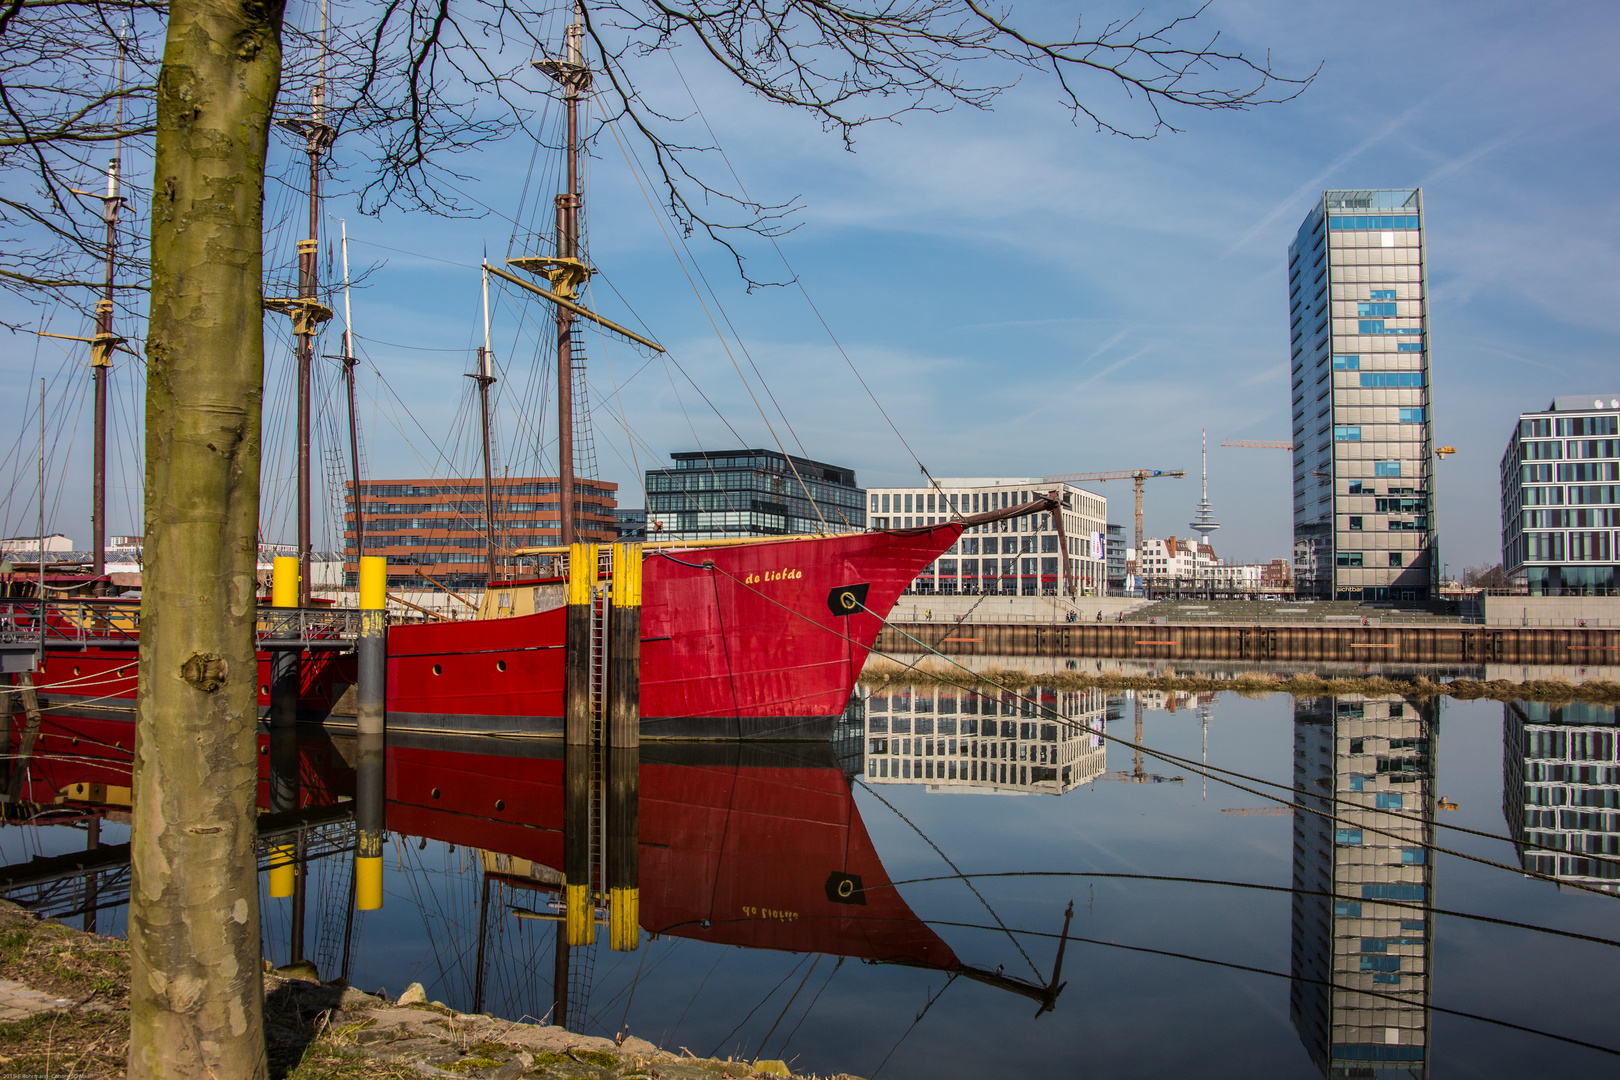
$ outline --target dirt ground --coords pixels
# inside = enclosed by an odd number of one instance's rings
[[[632,1036],[618,1040],[584,1036],[555,1027],[515,1023],[487,1015],[460,1014],[438,1002],[428,1002],[414,985],[398,1004],[342,986],[267,971],[265,978],[266,1049],[272,1080],[344,1080],[366,1078],[458,1077],[479,1080],[737,1080],[747,1077],[791,1077],[784,1062],[743,1062],[674,1055]],[[0,978],[66,1001],[64,1007],[0,1025],[0,1074],[14,1076],[124,1078],[129,1036],[127,944],[35,918],[17,906],[0,900]]]

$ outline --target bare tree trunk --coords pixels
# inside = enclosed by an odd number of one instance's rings
[[[151,242],[152,271],[148,358],[145,537],[129,926],[132,966],[129,1076],[134,1077],[265,1077],[258,895],[256,879],[257,691],[254,632],[263,358],[261,268],[263,176],[271,111],[280,81],[282,0],[172,0],[159,88]]]

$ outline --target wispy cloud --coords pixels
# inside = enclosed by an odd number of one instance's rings
[[[1350,149],[1343,153],[1277,203],[1260,219],[1223,252],[1222,258],[1229,257],[1270,227],[1275,220],[1286,213],[1299,213],[1311,203],[1309,197],[1323,190],[1323,186],[1345,166],[1392,135],[1424,111],[1436,95],[1431,95],[1422,101],[1415,103]]]

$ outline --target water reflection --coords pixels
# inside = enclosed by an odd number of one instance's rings
[[[999,691],[905,686],[857,690],[866,712],[866,778],[873,783],[925,784],[930,791],[982,791],[1011,794],[1059,794],[1094,779],[1104,771],[1106,753],[1101,730],[1107,707],[1106,695],[1098,690],[1061,692],[1050,686]]]
[[[1299,700],[1294,713],[1294,781],[1303,807],[1318,812],[1295,812],[1290,1017],[1315,1066],[1328,1077],[1427,1077],[1429,1048],[1432,923],[1423,910],[1433,895],[1433,847],[1438,714],[1433,704],[1395,697],[1338,696]]]
[[[1435,997],[1432,845],[1436,835],[1440,718],[1431,702],[1350,696],[1306,700],[1065,689],[1065,660],[1000,658],[1033,676],[1021,691],[963,689],[927,680],[857,694],[830,745],[644,743],[637,756],[586,755],[584,811],[569,815],[570,774],[562,741],[392,736],[388,747],[384,910],[351,911],[352,824],[340,818],[355,788],[356,744],[301,727],[293,772],[265,744],[261,803],[269,809],[272,773],[294,792],[295,808],[260,819],[305,834],[308,956],[328,979],[348,969],[359,986],[397,993],[412,980],[452,1007],[555,1020],[595,1035],[630,1030],[675,1048],[800,1059],[802,1068],[908,1078],[1045,1073],[1085,1060],[1104,1075],[1426,1077],[1438,1042],[1448,1070],[1520,1075],[1587,1068],[1591,1053],[1535,1037],[1528,1027],[1604,1042],[1614,1000],[1604,948],[1481,923],[1447,922],[1445,971]],[[1614,709],[1512,705],[1498,733],[1496,703],[1449,704],[1445,788],[1464,808],[1438,817],[1517,841],[1524,868],[1589,883],[1620,833]],[[39,813],[77,819],[58,847],[18,852],[15,828],[0,831],[8,862],[84,847],[86,815],[105,815],[100,859],[120,843],[128,795],[128,727],[98,720],[45,728],[21,790]],[[1610,936],[1609,899],[1448,856],[1448,907]],[[64,875],[29,894],[48,912],[78,918],[92,905],[113,932],[128,882],[107,865],[93,882]],[[1209,764],[1240,771],[1246,792],[1210,782],[1206,803],[1193,783],[1152,787],[1090,781],[1197,773],[1207,721]],[[266,956],[289,959],[295,898],[262,899]],[[637,892],[633,953],[610,949],[614,890]],[[1258,793],[1266,781],[1304,788],[1306,812],[1285,823]],[[1589,993],[1545,1002],[1522,989],[1533,980],[1579,982]],[[1440,833],[1494,861],[1506,859],[1507,844]],[[566,945],[569,913],[594,925],[594,943]],[[1047,799],[936,799],[951,793],[1050,794]],[[1516,1032],[1460,1018],[1447,1007],[1525,1025]],[[570,906],[567,885],[583,885],[586,898]],[[1053,970],[1066,941],[1067,971]]]
[[[1620,891],[1620,861],[1600,857],[1620,855],[1620,764],[1616,764],[1616,706],[1578,702],[1555,706],[1537,702],[1516,702],[1503,705],[1503,812],[1523,867],[1528,871],[1611,891]]]

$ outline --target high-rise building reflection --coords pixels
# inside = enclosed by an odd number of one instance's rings
[[[1426,1078],[1429,1066],[1429,1001],[1433,927],[1425,909],[1431,903],[1438,712],[1433,701],[1348,695],[1298,700],[1295,709],[1294,785],[1306,792],[1294,817],[1291,1019],[1307,1051],[1324,1076],[1335,1078]]]
[[[1617,761],[1617,707],[1579,702],[1557,705],[1521,701],[1504,704],[1503,813],[1524,870],[1620,892],[1620,765]]]

